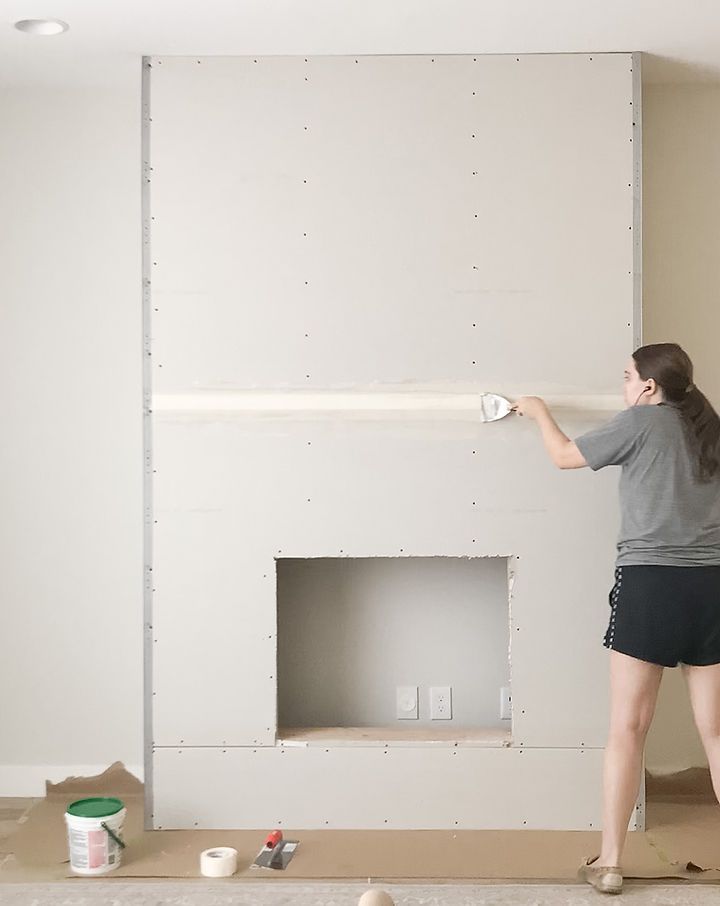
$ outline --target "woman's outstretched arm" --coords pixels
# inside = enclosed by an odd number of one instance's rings
[[[575,443],[564,434],[555,421],[544,400],[538,397],[520,397],[513,406],[513,410],[520,416],[528,416],[537,422],[540,429],[545,447],[553,463],[560,469],[575,469],[587,466],[587,462]]]

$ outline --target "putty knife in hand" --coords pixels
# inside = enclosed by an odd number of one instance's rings
[[[512,410],[512,404],[505,398],[496,394],[490,393],[484,393],[480,394],[481,407],[480,412],[482,422],[488,422],[498,420],[509,414]]]

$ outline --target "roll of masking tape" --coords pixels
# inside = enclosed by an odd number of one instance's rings
[[[229,877],[236,873],[237,867],[238,851],[228,847],[218,847],[201,852],[200,863],[200,868],[202,876],[211,877]]]

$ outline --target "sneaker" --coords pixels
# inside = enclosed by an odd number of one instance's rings
[[[621,866],[598,866],[593,864],[600,856],[585,857],[578,870],[578,878],[590,884],[603,893],[618,894],[622,892],[623,877]]]

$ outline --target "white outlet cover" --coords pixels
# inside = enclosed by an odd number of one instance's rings
[[[511,719],[512,715],[511,710],[511,700],[510,687],[501,687],[501,693],[500,697],[501,701],[500,706],[500,719]]]
[[[430,687],[430,716],[432,720],[452,720],[452,689],[449,687]]]

